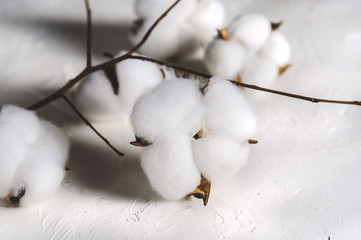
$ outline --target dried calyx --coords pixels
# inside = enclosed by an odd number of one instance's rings
[[[131,145],[138,147],[145,147],[151,145],[152,143],[145,139],[137,136],[135,136],[136,141],[130,142]]]
[[[25,187],[21,187],[16,189],[6,197],[6,201],[12,206],[19,206],[19,205],[21,201],[22,197],[24,197],[24,196],[26,192],[26,188]]]

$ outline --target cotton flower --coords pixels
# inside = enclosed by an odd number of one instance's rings
[[[116,64],[115,68],[116,80],[119,84],[119,89],[115,92],[109,80],[103,71],[98,71],[92,74],[86,79],[80,83],[76,91],[73,95],[74,101],[79,110],[90,120],[95,121],[109,121],[129,118],[135,101],[143,94],[164,80],[164,72],[156,64],[134,59],[128,59]]]
[[[166,81],[160,84],[150,92],[148,92],[138,99],[133,109],[131,117],[133,128],[136,136],[152,142],[161,137],[164,132],[173,133],[181,133],[188,136],[192,136],[198,132],[200,128],[203,111],[203,105],[201,102],[201,94],[198,83],[193,80],[179,78]]]
[[[160,195],[166,199],[175,200],[181,199],[193,191],[197,187],[201,180],[200,173],[193,159],[191,143],[189,136],[177,133],[164,134],[164,135],[151,145],[145,148],[143,153],[141,155],[141,165],[151,185]]]
[[[59,187],[64,177],[64,167],[68,156],[69,146],[68,140],[64,133],[56,126],[44,120],[40,120],[34,112],[11,105],[4,105],[0,112],[0,161],[1,165],[0,172],[0,197],[7,200],[12,204],[24,203],[26,205],[45,200],[54,194]]]
[[[141,47],[140,52],[155,58],[166,59],[173,57],[185,57],[205,47],[217,33],[216,29],[222,27],[225,17],[225,13],[223,5],[219,1],[213,0],[184,0],[179,3],[155,28],[145,44]],[[135,2],[135,10],[139,18],[134,27],[130,35],[130,39],[133,44],[137,44],[143,37],[147,31],[154,22],[167,8],[171,6],[174,2],[170,0],[163,1],[155,0],[139,0]]]

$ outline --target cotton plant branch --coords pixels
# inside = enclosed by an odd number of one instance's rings
[[[103,136],[98,132],[86,118],[87,117],[84,117],[70,100],[63,94],[62,93],[61,97],[69,106],[81,119],[84,123],[92,129],[105,143],[119,156],[124,156],[124,154],[118,150]]]

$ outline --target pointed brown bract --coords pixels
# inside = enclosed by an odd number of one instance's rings
[[[26,188],[22,187],[18,189],[17,189],[8,195],[5,199],[7,202],[13,206],[18,206],[20,204],[21,198],[25,195],[26,191]]]
[[[202,138],[203,134],[203,130],[202,129],[198,131],[197,134],[196,134],[192,137],[197,140],[197,139]]]
[[[258,140],[249,139],[249,141],[248,139],[249,144],[258,144]]]
[[[115,95],[118,95],[119,91],[119,82],[117,74],[116,67],[115,65],[110,65],[112,66],[108,66],[104,68],[103,67],[103,72],[104,72],[112,87],[113,91]]]
[[[272,31],[277,31],[283,23],[282,21],[275,23],[271,22],[271,25]]]
[[[202,174],[201,176],[201,181],[197,188],[191,193],[190,192],[189,196],[193,196],[199,199],[203,199],[203,203],[205,207],[206,206],[208,202],[210,193],[211,184]]]
[[[135,136],[136,140],[137,141],[130,142],[131,145],[138,147],[145,147],[151,145],[152,143],[145,139],[141,138],[137,136]]]
[[[218,34],[218,38],[219,38],[223,40],[228,41],[229,39],[228,29],[226,28],[222,28],[224,29],[217,29]]]
[[[243,83],[241,76],[238,75],[235,81],[239,83]],[[238,86],[239,89],[244,90],[244,87],[242,86]]]
[[[280,76],[284,73],[285,73],[287,69],[292,65],[290,64],[286,64],[286,65],[279,67],[279,76]]]

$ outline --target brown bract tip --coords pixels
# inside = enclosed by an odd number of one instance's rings
[[[17,206],[19,205],[22,198],[25,194],[26,192],[26,188],[24,187],[20,187],[22,188],[17,189],[11,193],[5,198],[8,203],[13,206]]]
[[[217,29],[218,34],[218,38],[223,40],[228,41],[229,39],[228,29],[226,28],[222,28],[224,29]]]
[[[206,206],[208,202],[210,193],[211,184],[202,174],[201,177],[201,181],[197,188],[191,193],[187,196],[193,196],[199,199],[202,199],[203,201],[204,206]]]
[[[277,31],[283,23],[283,21],[281,21],[276,23],[272,22],[271,21],[271,25],[272,31]]]
[[[137,141],[130,142],[131,145],[138,147],[145,147],[151,145],[152,143],[147,140],[137,136],[135,136],[136,140]]]
[[[279,76],[280,76],[285,73],[288,68],[291,67],[291,64],[286,64],[286,65],[279,67]]]

